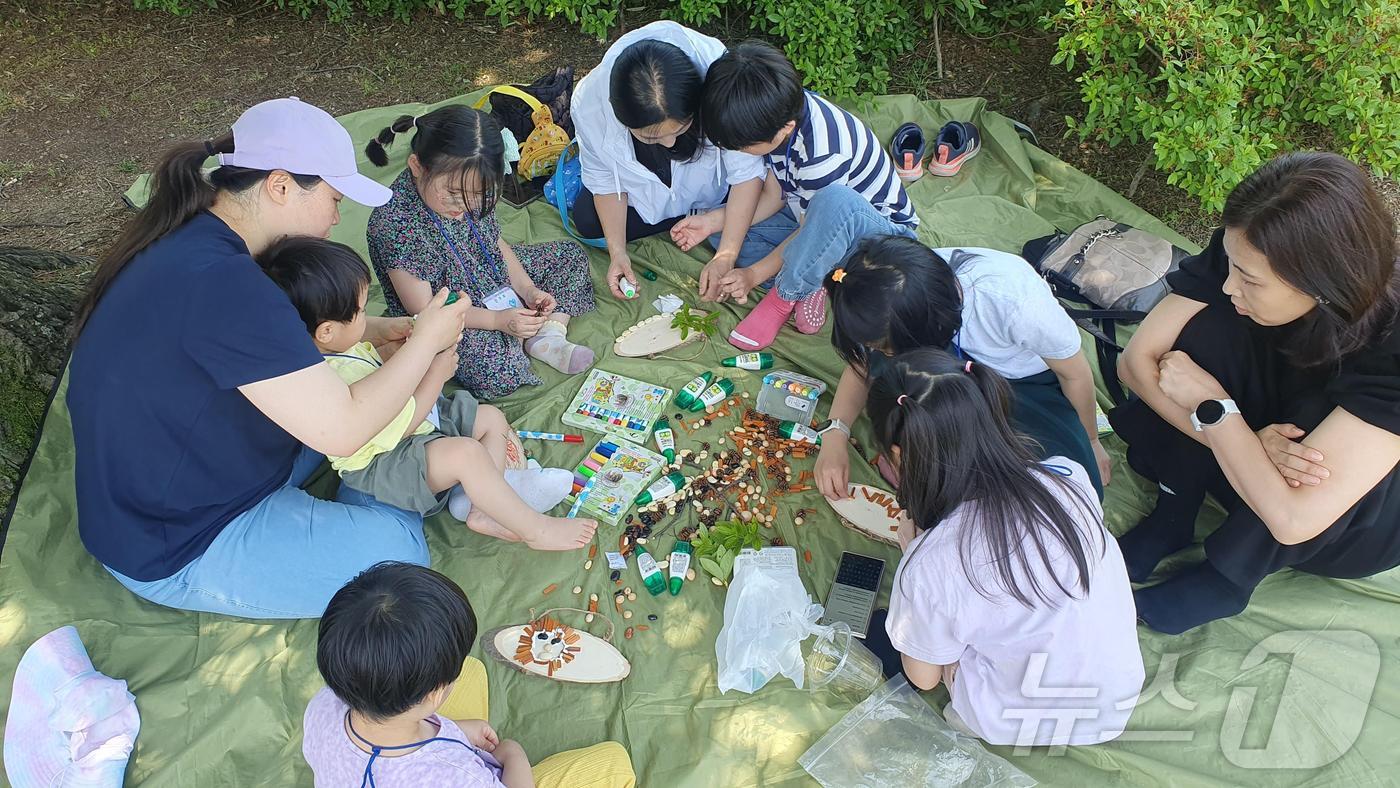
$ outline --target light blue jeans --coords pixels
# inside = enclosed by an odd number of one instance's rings
[[[783,252],[783,265],[775,279],[780,298],[791,301],[800,300],[820,288],[825,275],[840,265],[860,240],[873,235],[894,234],[913,238],[917,235],[913,227],[892,222],[877,210],[865,197],[848,186],[832,185],[821,190],[810,200],[804,221],[800,227],[789,208],[785,207],[772,217],[754,224],[745,238],[735,267],[748,267],[768,255],[793,233],[797,234]],[[718,249],[720,234],[710,237],[710,244]],[[771,279],[764,287],[774,285]]]
[[[135,581],[107,567],[120,583],[140,597],[157,604],[179,609],[261,619],[319,618],[333,594],[358,573],[380,561],[391,559],[428,566],[429,556],[421,515],[384,504],[365,494],[341,484],[336,502],[318,499],[299,488],[324,461],[322,454],[303,448],[285,485],[227,524],[203,554],[170,577],[153,581]]]

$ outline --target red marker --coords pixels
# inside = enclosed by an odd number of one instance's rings
[[[569,443],[584,443],[584,436],[575,434],[553,433],[520,430],[516,432],[521,439],[533,439],[559,441]]]

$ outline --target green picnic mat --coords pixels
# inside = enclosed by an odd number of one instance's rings
[[[1400,768],[1400,673],[1395,655],[1400,638],[1400,573],[1347,582],[1284,571],[1263,583],[1246,613],[1175,638],[1140,631],[1150,688],[1121,741],[1062,753],[992,748],[1038,780],[1050,785],[1393,785]],[[71,470],[75,452],[61,390],[20,493],[0,564],[0,680],[6,688],[23,648],[56,626],[76,624],[99,670],[130,682],[144,723],[128,773],[129,784],[146,786],[311,785],[311,775],[300,755],[302,711],[320,684],[314,662],[316,622],[256,622],[162,609],[126,593],[84,550],[78,540]],[[622,683],[600,686],[567,685],[521,675],[489,659],[492,723],[536,758],[610,738],[628,747],[642,786],[812,785],[796,758],[848,711],[850,704],[776,680],[755,695],[717,693],[714,642],[722,623],[724,594],[701,576],[678,597],[639,595],[631,625],[657,614],[650,631],[616,642],[633,667]],[[982,130],[985,149],[955,178],[926,177],[911,187],[927,243],[1018,250],[1025,241],[1105,214],[1187,244],[1169,228],[1089,177],[1021,140],[1010,122],[974,99],[922,103],[909,96],[892,96],[853,106],[885,140],[902,121],[917,121],[930,133],[952,118],[974,120]],[[577,603],[575,584],[606,599],[610,585],[601,555],[592,571],[584,571],[582,554],[541,554],[479,536],[442,514],[426,524],[434,565],[465,587],[484,629],[526,621],[532,611]],[[600,295],[598,312],[578,318],[570,333],[599,351],[599,367],[674,387],[736,352],[722,341],[745,309],[723,306],[718,340],[687,361],[620,359],[610,353],[612,337],[649,314],[654,297],[672,291],[691,301],[703,254],[682,254],[662,238],[635,244],[633,261],[660,274],[660,282],[641,282],[641,298],[625,303]],[[782,497],[775,533],[813,558],[799,568],[809,593],[823,599],[843,549],[883,556],[893,569],[898,552],[865,540],[837,523],[816,493]],[[559,430],[561,412],[583,380],[539,368],[545,385],[524,389],[499,402],[520,429]],[[826,336],[805,337],[786,330],[773,348],[782,367],[835,383],[841,368]],[[1119,461],[1107,503],[1111,526],[1119,533],[1144,513],[1151,489],[1122,464],[1121,443],[1109,442]],[[565,238],[555,209],[538,201],[522,212],[501,206],[505,234],[516,242]],[[366,110],[342,118],[356,140],[364,141],[399,114],[423,112],[422,104]],[[347,201],[334,237],[362,249],[368,211]],[[586,446],[528,443],[545,464],[573,466]],[[723,421],[699,434],[678,433],[681,448],[716,439],[727,426]],[[604,294],[605,255],[593,249],[595,287]],[[394,166],[372,171],[386,183],[399,172],[407,145],[400,145]],[[736,372],[739,389],[756,394],[760,373]],[[879,482],[869,465],[856,460],[854,481]],[[868,454],[874,441],[864,418],[855,429]],[[818,511],[795,528],[790,514],[801,506]],[[603,547],[616,544],[617,529],[602,530]],[[669,536],[648,545],[664,555]],[[626,582],[641,591],[634,564]],[[938,706],[947,698],[941,690],[927,696]]]

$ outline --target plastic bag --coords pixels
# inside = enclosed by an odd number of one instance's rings
[[[852,710],[797,760],[800,766],[824,787],[907,788],[918,786],[950,788],[1029,788],[1038,782],[1002,758],[988,751],[979,740],[953,730],[900,675],[890,680]]]
[[[824,608],[813,603],[798,577],[796,550],[789,547],[775,547],[758,551],[744,550],[734,561],[734,576],[726,598],[723,626],[716,642],[718,665],[718,688],[723,693],[733,688],[746,693],[756,692],[778,674],[791,678],[798,688],[802,688],[805,668],[800,642],[817,629],[816,621],[821,617]]]

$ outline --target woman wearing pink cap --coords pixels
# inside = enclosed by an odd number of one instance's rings
[[[281,236],[326,236],[338,220],[342,196],[373,207],[389,200],[389,190],[358,173],[350,134],[326,112],[293,98],[263,102],[246,111],[223,138],[173,147],[155,172],[150,200],[102,259],[79,312],[68,394],[76,450],[75,475],[80,534],[88,550],[128,589],[150,601],[171,607],[260,618],[318,617],[335,590],[362,570],[386,558],[428,564],[421,517],[343,487],[337,502],[316,500],[300,488],[327,453],[348,454],[382,430],[401,409],[438,353],[454,348],[462,332],[465,301],[445,307],[446,291],[439,292],[416,319],[369,319],[366,340],[403,343],[379,373],[350,388],[327,366],[286,295],[260,269],[253,258]],[[211,155],[219,165],[205,176],[200,170]]]

